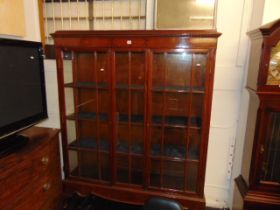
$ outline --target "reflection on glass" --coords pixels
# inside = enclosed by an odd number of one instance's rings
[[[277,45],[271,49],[271,55],[269,65],[267,81],[267,85],[280,85],[280,40]]]

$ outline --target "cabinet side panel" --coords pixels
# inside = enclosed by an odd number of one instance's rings
[[[253,144],[255,133],[257,117],[257,113],[259,106],[259,99],[257,95],[252,92],[250,92],[250,98],[248,115],[247,119],[247,123],[246,127],[247,127],[246,131],[243,156],[243,163],[241,171],[241,173],[247,184],[249,183],[249,175],[251,160]]]
[[[257,89],[257,84],[259,68],[259,61],[261,56],[262,40],[260,37],[259,39],[253,40],[252,39],[251,48],[251,52],[249,60],[249,67],[247,81],[247,87],[248,87],[255,90]]]

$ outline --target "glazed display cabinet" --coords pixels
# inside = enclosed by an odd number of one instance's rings
[[[247,87],[250,95],[248,116],[244,149],[244,154],[241,174],[236,180],[240,195],[236,194],[235,199],[242,202],[234,202],[241,205],[235,209],[254,210],[279,210],[280,208],[280,116],[280,19],[268,24],[248,33],[251,40],[251,51],[248,76]]]
[[[59,31],[53,34],[56,50],[58,72],[61,122],[64,158],[64,164],[65,176],[64,187],[66,191],[79,191],[85,193],[91,193],[108,199],[135,204],[143,204],[146,199],[152,196],[172,197],[179,201],[187,208],[193,210],[204,209],[205,205],[204,192],[204,181],[212,95],[215,57],[217,38],[220,34],[214,31],[71,31]]]

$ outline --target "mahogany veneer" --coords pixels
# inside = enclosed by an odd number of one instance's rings
[[[58,198],[62,191],[61,173],[59,149],[58,136],[59,131],[56,129],[33,127],[22,133],[30,138],[28,144],[17,152],[4,157],[0,159],[0,210],[47,210],[54,209]]]

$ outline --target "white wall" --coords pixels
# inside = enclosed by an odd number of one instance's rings
[[[219,39],[218,44],[216,60],[214,91],[212,106],[212,114],[208,150],[205,190],[206,201],[208,206],[223,208],[229,206],[230,199],[229,194],[231,187],[232,154],[234,150],[236,134],[236,129],[238,125],[239,107],[246,63],[246,57],[248,46],[248,39],[245,34],[250,17],[251,7],[251,0],[237,0],[233,1],[218,1],[217,20],[217,30],[223,34]]]
[[[2,36],[0,37],[14,39],[19,39],[35,41],[41,41],[39,24],[38,9],[38,1],[36,0],[23,0],[24,4],[24,11],[25,23],[26,31],[25,29],[25,34],[23,37],[17,36],[0,35]]]
[[[265,24],[274,20],[280,18],[280,14],[279,10],[280,6],[280,1],[278,0],[264,0],[265,2],[263,16],[262,20],[262,24]]]

